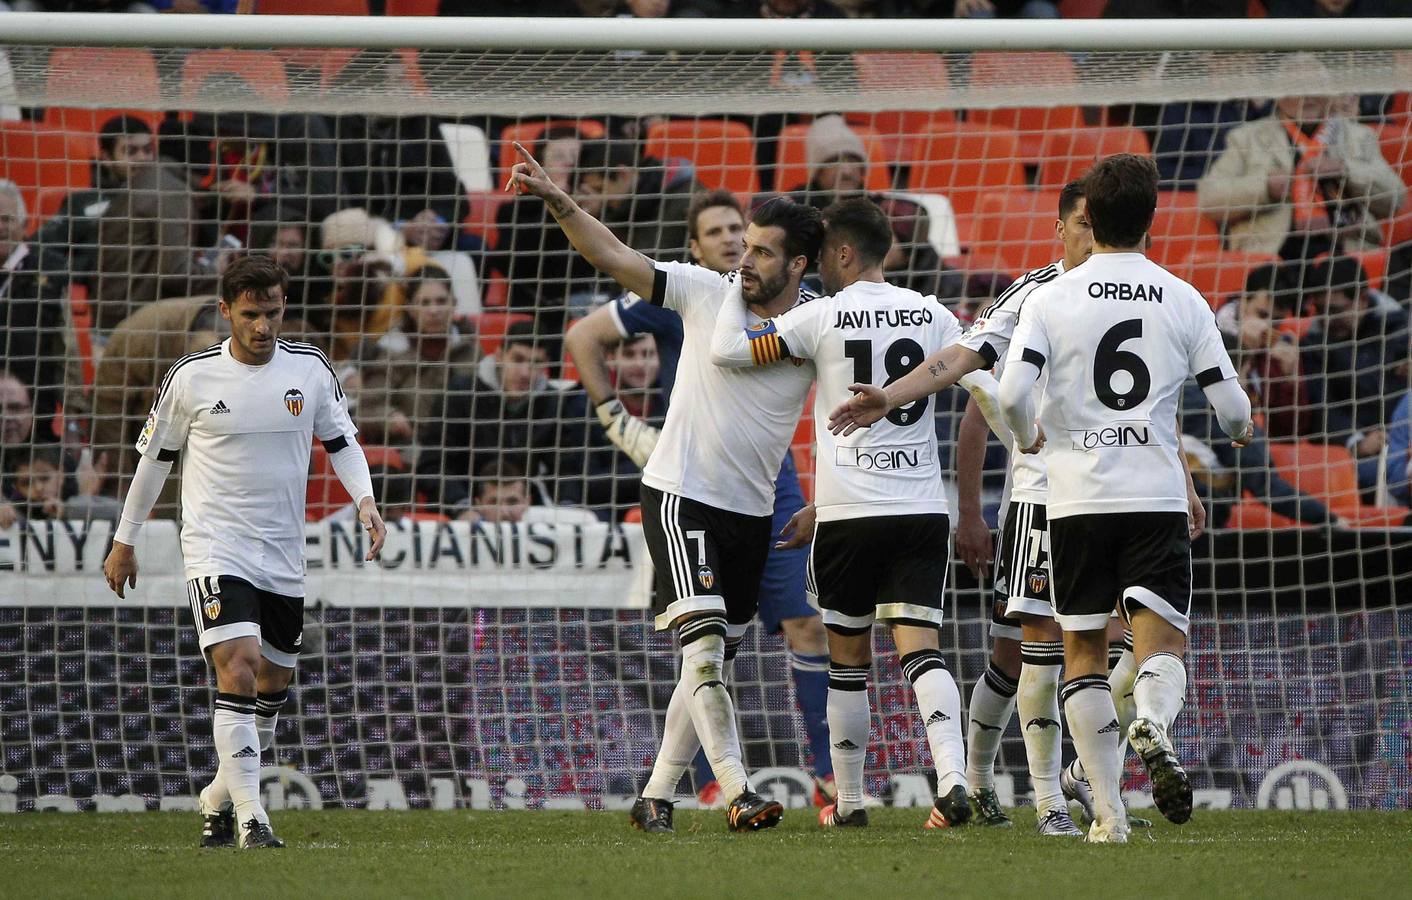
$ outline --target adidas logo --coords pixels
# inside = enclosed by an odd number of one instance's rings
[[[838,742],[833,745],[835,749],[845,750],[858,749],[857,745],[849,739],[845,739]]]
[[[248,745],[241,750],[233,754],[231,759],[258,758],[259,753],[250,746]]]
[[[1107,725],[1101,728],[1096,732],[1099,734],[1103,734],[1116,732],[1120,731],[1120,726],[1118,721],[1116,718]]]
[[[1001,731],[1003,727],[980,722],[972,719],[972,723],[983,731]]]
[[[1154,671],[1143,671],[1138,674],[1135,681],[1139,682],[1148,678],[1156,678],[1160,675]]]
[[[950,721],[951,717],[939,710],[930,714],[926,720],[925,725],[930,726],[934,724],[942,723]]]
[[[1061,724],[1056,720],[1045,717],[1038,717],[1031,719],[1026,725],[1026,729],[1037,726],[1041,729],[1052,727],[1058,728]]]
[[[223,400],[218,400],[211,410],[211,414],[229,414],[231,411]]]

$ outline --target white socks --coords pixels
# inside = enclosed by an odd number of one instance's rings
[[[961,730],[961,716],[959,692],[939,650],[927,649],[907,654],[900,659],[902,671],[912,683],[925,728],[938,779],[937,796],[944,796],[957,785],[966,786],[965,744]]]
[[[1063,686],[1061,697],[1075,747],[1093,794],[1095,816],[1099,823],[1125,822],[1126,815],[1121,796],[1121,748],[1126,738],[1121,733],[1108,682],[1103,676],[1095,674],[1072,679]]]
[[[1063,664],[1063,642],[1027,642],[1022,643],[1022,667],[1017,697],[1017,704],[1035,800],[1036,812],[1041,815],[1053,808],[1064,808],[1066,803],[1060,785],[1063,734],[1058,699],[1058,685]]]
[[[288,688],[277,692],[267,693],[259,693],[256,700],[256,726],[260,741],[260,751],[268,750],[273,744],[280,710],[284,705],[288,697]]]
[[[674,799],[677,786],[688,765],[700,746],[689,708],[689,695],[685,680],[680,677],[669,702],[665,718],[663,736],[648,783],[641,796],[670,801]]]
[[[1136,659],[1132,649],[1131,632],[1125,632],[1124,641],[1121,652],[1110,666],[1109,682],[1119,721],[1125,736],[1128,727],[1136,716],[1134,686],[1137,670]],[[1112,660],[1112,648],[1110,645],[1110,660]]]
[[[869,739],[870,719],[868,684],[869,666],[853,666],[831,662],[829,672],[829,687],[827,701],[827,716],[831,743],[830,752],[837,792],[837,814],[842,817],[863,806],[864,763]]]
[[[1184,705],[1187,675],[1183,661],[1178,656],[1165,652],[1151,654],[1142,663],[1138,670],[1134,686],[1137,716],[1156,722],[1167,732]]]
[[[967,737],[968,764],[967,781],[972,792],[984,789],[993,789],[995,760],[1004,734],[1016,706],[1017,683],[1002,672],[991,662],[975,684],[970,698]]]
[[[733,703],[724,680],[726,622],[722,616],[707,616],[690,620],[681,627],[682,655],[681,681],[688,690],[688,709],[697,734],[726,800],[730,803],[747,788],[747,780],[742,761]]]
[[[234,804],[237,823],[241,826],[252,818],[268,823],[268,817],[259,799],[260,746],[255,720],[256,698],[219,692],[215,703],[213,731],[215,747],[219,761],[217,779],[225,788]]]

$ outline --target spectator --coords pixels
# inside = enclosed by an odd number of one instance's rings
[[[1359,485],[1367,490],[1377,483],[1379,456],[1386,443],[1386,426],[1399,396],[1407,389],[1408,317],[1401,309],[1378,304],[1370,297],[1365,274],[1357,260],[1339,256],[1315,267],[1306,281],[1306,291],[1321,302],[1321,313],[1301,343],[1301,383],[1307,387],[1316,423],[1310,434],[1325,443],[1345,444],[1358,459]]]
[[[400,521],[416,514],[412,474],[401,469],[379,464],[370,466],[370,473],[373,495],[377,498],[380,512],[386,522]],[[335,521],[358,525],[358,504],[350,502],[327,516],[325,521]]]
[[[655,341],[650,334],[639,334],[625,338],[614,353],[610,361],[616,395],[630,414],[657,427],[665,412],[661,398],[660,363]]]
[[[818,117],[810,126],[805,140],[809,179],[807,185],[788,186],[790,191],[804,190],[795,200],[823,209],[837,200],[863,192],[867,178],[869,159],[863,139],[850,128],[842,116],[836,114]]]
[[[1400,506],[1412,506],[1412,480],[1408,477],[1412,468],[1412,391],[1403,394],[1394,411],[1387,430],[1387,465],[1386,478],[1390,499]]]
[[[496,459],[488,462],[477,470],[473,505],[461,518],[474,522],[497,523],[525,523],[584,524],[595,523],[599,520],[590,511],[578,507],[547,505],[536,501],[533,486],[521,468],[512,461]]]
[[[1223,230],[1228,248],[1247,252],[1278,253],[1287,258],[1310,258],[1331,249],[1350,251],[1379,247],[1383,239],[1377,220],[1392,215],[1404,202],[1407,188],[1381,155],[1377,134],[1345,115],[1331,114],[1329,97],[1293,96],[1279,99],[1272,116],[1235,127],[1226,135],[1226,147],[1197,185],[1200,206]],[[1282,63],[1278,81],[1300,83],[1328,74],[1322,63],[1310,53],[1296,53]]]
[[[512,309],[533,313],[541,309],[560,310],[569,304],[570,295],[592,292],[596,276],[592,267],[574,251],[562,229],[552,222],[543,201],[531,195],[518,195],[497,210],[498,250],[487,257],[487,268],[497,272],[509,282],[508,304]],[[547,173],[562,188],[570,192],[582,144],[580,132],[574,126],[554,125],[546,129],[533,149],[535,158],[542,160]]]
[[[587,213],[601,219],[627,245],[653,258],[679,258],[686,250],[687,236],[686,219],[693,195],[704,189],[696,179],[690,164],[677,160],[662,161],[647,157],[639,159],[635,147],[624,142],[604,141],[585,144],[580,152],[574,180],[575,199]]]
[[[1269,454],[1268,440],[1262,429],[1257,428],[1253,440],[1245,447],[1234,447],[1215,422],[1215,417],[1195,381],[1189,381],[1183,390],[1180,425],[1183,433],[1183,450],[1187,456],[1194,483],[1210,511],[1209,525],[1213,528],[1224,528],[1229,520],[1231,510],[1247,491],[1277,514],[1307,525],[1326,524],[1338,520],[1320,501],[1301,492],[1276,472]]]
[[[13,460],[7,453],[3,468],[7,474],[4,496],[0,501],[0,507],[9,506],[10,510],[0,509],[0,527],[8,527],[7,518],[13,523],[12,515],[21,519],[85,520],[100,519],[116,521],[121,512],[121,503],[114,498],[99,496],[98,490],[101,479],[85,461],[76,465],[69,462],[58,444],[43,444],[28,448],[22,448]]]
[[[435,211],[429,208],[421,211],[407,221],[398,223],[399,231],[407,249],[405,253],[409,269],[415,267],[414,254],[445,271],[450,279],[456,314],[466,316],[478,314],[482,309],[482,298],[475,264],[469,253],[454,249],[449,245],[453,227]]]
[[[111,199],[99,220],[95,323],[103,336],[139,307],[166,297],[184,297],[215,290],[219,264],[212,258],[199,259],[193,248],[192,228],[198,212],[188,185],[168,163],[148,159],[145,154],[125,164],[125,184],[111,192]]]
[[[30,445],[34,439],[34,409],[29,390],[20,379],[5,369],[0,369],[0,454],[11,448]]]
[[[305,316],[305,306],[310,290],[310,259],[312,252],[309,246],[309,230],[296,211],[282,206],[274,206],[252,223],[250,237],[252,249],[267,253],[287,274],[286,303],[286,316]]]
[[[612,447],[597,443],[590,447],[587,428],[588,406],[582,391],[556,391],[547,379],[548,359],[542,342],[536,339],[533,323],[518,322],[510,326],[499,351],[480,360],[474,376],[454,379],[448,389],[445,420],[432,422],[422,439],[424,449],[417,459],[419,490],[453,518],[469,511],[471,475],[492,460],[502,457],[520,466],[540,487],[541,498],[545,503],[582,504],[590,492],[611,489]]]
[[[409,275],[405,288],[409,298],[396,324],[375,343],[375,357],[360,368],[356,387],[349,385],[349,391],[356,394],[360,431],[370,443],[406,446],[428,424],[444,418],[447,387],[452,379],[473,376],[478,357],[478,343],[462,334],[453,320],[453,300],[448,272],[430,262]]]
[[[1225,304],[1217,311],[1216,318],[1236,366],[1256,409],[1264,415],[1264,431],[1273,440],[1297,439],[1311,433],[1314,423],[1307,388],[1300,377],[1300,351],[1294,336],[1280,327],[1283,320],[1295,312],[1299,303],[1299,285],[1297,276],[1289,265],[1267,264],[1252,270],[1247,277],[1242,295]]]
[[[318,262],[327,279],[323,286],[326,293],[308,311],[314,325],[329,334],[330,356],[336,360],[356,359],[362,354],[363,340],[379,338],[388,331],[402,299],[400,289],[394,289],[393,281],[403,267],[401,258],[385,250],[394,237],[385,223],[371,217],[362,208],[349,208],[330,215],[321,223]]]
[[[142,118],[119,114],[103,122],[98,137],[98,157],[93,164],[93,188],[75,190],[67,195],[58,210],[39,230],[37,241],[42,252],[44,270],[93,288],[98,270],[99,226],[115,195],[128,187],[135,169],[154,164],[156,147],[150,126]]]
[[[23,197],[17,185],[0,178],[0,363],[24,385],[33,399],[39,421],[37,431],[40,436],[51,433],[51,421],[62,401],[64,382],[65,330],[61,283],[41,273],[38,252],[25,241],[28,219]]]

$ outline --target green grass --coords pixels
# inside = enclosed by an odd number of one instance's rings
[[[1404,897],[1412,895],[1412,813],[1204,812],[1182,828],[1161,823],[1126,846],[1092,846],[1033,834],[1033,813],[1021,810],[1009,832],[968,827],[939,833],[922,831],[925,809],[876,810],[869,830],[820,832],[812,810],[790,810],[780,828],[759,834],[728,834],[722,812],[680,812],[675,836],[652,837],[630,830],[625,813],[304,811],[277,813],[274,824],[291,849],[265,853],[194,850],[200,823],[195,814],[31,814],[0,817],[0,894],[9,897],[265,897],[455,896],[854,897],[863,898],[966,896],[1043,898],[1180,897]]]

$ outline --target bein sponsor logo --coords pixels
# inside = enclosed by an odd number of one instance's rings
[[[1113,448],[1146,447],[1155,445],[1157,441],[1149,421],[1123,421],[1099,428],[1070,430],[1072,449],[1083,451]]]
[[[897,446],[867,447],[836,447],[836,465],[841,468],[856,468],[872,471],[886,471],[915,470],[929,466],[932,460],[931,445],[926,443]]]

